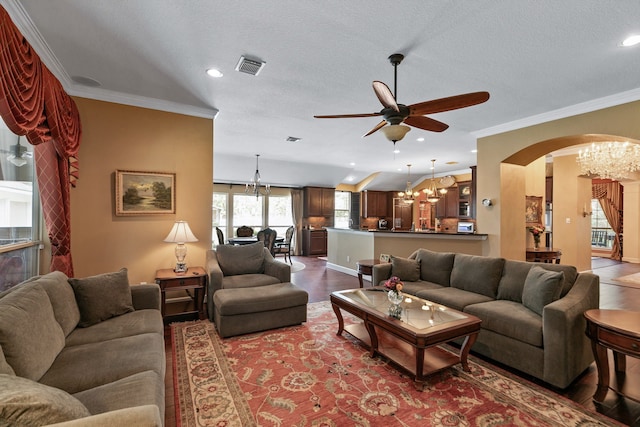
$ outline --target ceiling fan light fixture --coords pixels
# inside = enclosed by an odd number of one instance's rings
[[[385,135],[388,140],[394,142],[394,143],[403,139],[404,137],[411,129],[409,126],[399,124],[397,125],[390,125],[382,128],[382,131]]]

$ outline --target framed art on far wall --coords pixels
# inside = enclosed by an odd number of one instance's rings
[[[120,216],[143,215],[171,214],[175,214],[175,173],[151,172],[116,170],[115,175],[115,215]]]
[[[542,196],[526,196],[526,203],[525,218],[527,226],[538,225],[542,224]]]

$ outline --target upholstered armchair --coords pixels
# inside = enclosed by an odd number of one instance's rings
[[[289,282],[291,277],[291,269],[289,265],[275,260],[262,241],[247,245],[220,245],[214,250],[208,250],[206,256],[206,266],[209,277],[207,292],[207,310],[209,319],[214,322],[214,313],[213,294],[220,289],[257,287]]]

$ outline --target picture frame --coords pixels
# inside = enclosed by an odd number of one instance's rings
[[[175,173],[115,170],[115,216],[151,215],[176,214]]]
[[[391,258],[389,254],[380,254],[379,260],[383,263],[387,263],[390,262],[390,258]]]
[[[540,196],[526,196],[525,211],[525,221],[527,226],[539,225],[542,224],[542,202],[543,198]]]

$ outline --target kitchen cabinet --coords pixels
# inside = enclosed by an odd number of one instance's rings
[[[467,181],[458,183],[458,188],[457,195],[458,198],[457,207],[458,205],[457,212],[458,210],[457,217],[467,219],[472,217],[471,204],[471,181]]]
[[[413,222],[413,204],[408,204],[404,202],[399,198],[394,198],[393,225],[394,230],[410,230]]]
[[[327,256],[327,231],[323,229],[321,230],[313,230],[307,229],[303,231],[303,256]]]
[[[369,218],[372,217],[377,217],[381,218],[389,215],[388,203],[389,204],[387,192],[377,191],[364,191],[362,199],[363,211],[363,217]]]
[[[304,187],[304,201],[303,205],[304,211],[304,217],[334,217],[335,195],[335,190],[332,188],[310,187]]]
[[[458,187],[450,187],[447,193],[441,196],[440,200],[436,204],[436,218],[457,218],[459,206],[458,205]]]

